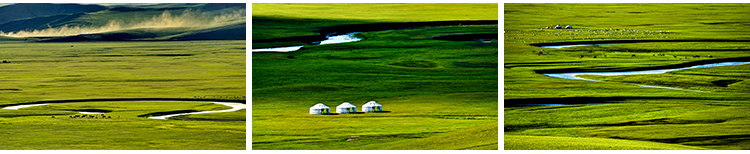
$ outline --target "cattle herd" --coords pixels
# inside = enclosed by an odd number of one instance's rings
[[[107,116],[104,114],[99,115],[95,114],[85,114],[83,115],[73,115],[68,117],[71,118],[80,118],[97,119],[108,119],[112,118],[111,116]],[[54,118],[54,117],[55,116],[51,117]]]
[[[675,58],[677,58],[681,60],[684,59],[688,59],[688,57],[696,58],[700,58],[701,57],[700,55],[684,56],[684,58],[680,56],[675,55],[671,55]],[[540,51],[532,50],[532,53],[534,53],[538,55],[542,55],[545,54],[546,53],[542,51],[544,50]],[[656,54],[652,54],[652,56],[666,56],[666,54],[663,54],[660,53]],[[584,58],[587,56],[581,55],[580,54],[579,59]],[[626,50],[625,51],[625,52],[634,53],[634,51]],[[602,53],[602,56],[606,58],[608,56],[604,53]],[[707,58],[714,58],[714,56],[710,55],[708,55]],[[633,54],[629,57],[636,57],[636,54]],[[587,51],[590,53],[594,53],[595,52],[591,50]],[[594,54],[593,58],[597,58],[596,54],[595,56]],[[646,53],[650,53],[650,51],[646,51]],[[546,52],[547,55],[549,52]]]

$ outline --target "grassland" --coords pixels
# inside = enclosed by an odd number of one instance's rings
[[[539,137],[531,136],[505,135],[504,139],[507,144],[506,147],[510,147],[511,149],[524,150],[534,150],[540,147],[544,147],[549,150],[702,150],[703,148],[679,145],[648,142],[611,139],[601,138],[576,138],[568,137],[546,136]]]
[[[580,76],[605,82],[594,82],[551,78],[535,72],[568,69],[580,71],[611,71],[634,70],[724,59],[750,57],[747,43],[748,25],[741,18],[748,13],[742,9],[747,4],[505,4],[504,80],[505,99],[516,102],[541,99],[582,100],[574,103],[617,103],[604,105],[574,105],[547,107],[505,107],[505,149],[655,149],[660,147],[721,149],[749,149],[750,145],[745,140],[748,133],[743,127],[748,125],[746,114],[741,112],[748,105],[747,78],[746,65],[683,70],[661,74],[617,76]],[[608,40],[645,41],[640,43],[575,47],[556,49],[547,48],[542,56],[537,53],[541,48],[531,45],[541,43],[604,41]],[[633,83],[706,91],[700,92],[638,87]],[[551,24],[572,25],[575,29],[569,30],[541,29]],[[627,146],[618,145],[618,142],[639,141]],[[556,8],[539,13],[542,8]],[[602,102],[585,102],[586,98]],[[709,54],[715,58],[706,58]]]
[[[13,43],[1,44],[2,50],[2,58],[11,62],[0,65],[0,69],[3,73],[3,84],[1,89],[17,89],[0,91],[2,94],[0,104],[5,104],[34,101],[97,98],[141,98],[146,95],[150,98],[191,98],[195,96],[218,95],[234,96],[244,94],[245,64],[244,41],[187,41],[183,42],[87,42],[65,43]]]
[[[308,46],[298,51],[286,53],[253,53],[253,104],[252,127],[253,149],[498,149],[497,130],[497,88],[497,40],[487,43],[476,41],[451,41],[431,39],[435,37],[448,35],[497,33],[497,25],[451,25],[443,26],[365,32],[354,35],[364,40],[357,42],[312,46]],[[471,7],[473,5],[459,5],[424,13],[442,15],[437,18],[416,16],[387,17],[389,13],[405,14],[434,7],[438,4],[425,4],[423,8],[414,8],[422,5],[404,4],[353,4],[345,6],[336,3],[332,10],[328,5],[311,4],[293,5],[273,4],[253,5],[253,38],[267,39],[316,35],[318,28],[350,24],[360,24],[380,22],[402,22],[456,20],[497,20],[496,14],[482,14],[477,18],[464,16],[472,13],[445,14],[441,11]],[[314,104],[323,103],[335,110],[335,106],[346,101],[359,107],[367,101],[378,101],[388,113],[343,114],[337,115],[310,115],[307,110]],[[378,11],[361,11],[349,12],[349,16],[333,16],[313,18],[300,12],[318,12],[322,9],[329,9],[332,13],[366,9],[376,7]],[[271,25],[257,21],[276,21],[274,27],[287,27],[300,33],[278,35],[266,35],[274,32],[272,28],[256,25]],[[496,8],[496,4],[482,4],[483,7]],[[483,9],[469,10],[475,14]],[[304,5],[306,9],[293,9]]]
[[[0,64],[0,71],[3,75],[0,87],[0,105],[7,105],[49,100],[94,99],[101,98],[207,98],[218,99],[222,96],[245,96],[245,45],[246,41],[191,41],[169,42],[85,42],[63,43],[38,43],[18,41],[4,41],[0,46],[0,58],[12,62]],[[229,107],[208,103],[185,102],[80,102],[58,104],[26,108],[19,110],[0,110],[0,129],[4,130],[0,135],[0,149],[70,149],[74,150],[95,149],[246,149],[245,121],[206,121],[156,120],[137,116],[151,113],[184,110],[206,111],[227,109]],[[81,114],[73,111],[82,109],[112,111],[104,114],[120,117],[109,119],[72,119],[67,116]],[[244,110],[235,112],[213,115],[226,119],[244,119]]]
[[[140,149],[166,150],[171,149],[245,149],[245,121],[227,122],[164,120],[146,119],[137,115],[167,110],[220,110],[228,107],[210,103],[185,102],[88,102],[86,103],[68,103],[26,108],[19,110],[0,110],[2,123],[0,127],[3,131],[3,140],[0,149],[33,150],[47,149],[64,150],[85,150],[92,149],[107,150]],[[96,109],[113,111],[104,114],[114,118],[103,119],[69,118],[70,115],[82,115],[71,110],[79,110],[81,109]]]
[[[407,4],[374,4],[370,3],[352,4],[303,4],[257,3],[253,5],[253,14],[252,18],[254,26],[252,28],[253,32],[252,36],[254,40],[297,37],[308,37],[322,35],[327,35],[318,33],[319,28],[334,26],[389,22],[419,22],[438,21],[461,20],[498,20],[497,8],[497,4]],[[304,45],[310,42],[298,41],[279,41],[271,43],[253,43],[253,48],[259,48],[285,46],[300,45]]]

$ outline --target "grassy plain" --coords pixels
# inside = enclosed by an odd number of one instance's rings
[[[476,41],[454,41],[436,40],[431,37],[447,35],[497,33],[497,25],[470,25],[466,26],[447,26],[367,32],[356,34],[362,41],[338,44],[307,46],[298,51],[286,53],[253,53],[253,101],[253,149],[497,149],[497,116],[498,95],[497,90],[497,40],[487,43]],[[425,4],[423,9],[421,5],[407,4],[336,4],[332,7],[316,4],[253,4],[253,39],[261,39],[311,35],[318,35],[317,28],[347,24],[359,24],[390,21],[395,22],[457,20],[496,20],[496,4],[482,4],[483,9],[472,10],[468,12],[451,14],[445,11],[471,8],[473,4],[446,7],[442,4]],[[391,113],[376,113],[329,115],[308,115],[309,107],[317,103],[324,103],[334,111],[337,105],[346,101],[359,107],[366,102],[374,100],[383,105],[383,109]],[[407,14],[438,6],[450,9],[434,9],[423,13],[441,15],[436,17],[414,16],[389,16],[388,14]],[[328,8],[333,14],[347,12],[347,15],[310,17],[305,11],[318,12]],[[272,36],[275,31],[265,25],[277,27],[289,27],[288,31],[300,31],[296,33]],[[478,18],[465,16],[473,13],[480,13]],[[378,7],[377,11],[371,11],[371,7]],[[262,23],[262,21],[279,21],[271,23]],[[484,10],[491,13],[481,14]]]
[[[0,64],[0,71],[3,72],[0,104],[6,104],[35,101],[98,98],[192,98],[196,96],[216,95],[231,96],[244,96],[245,86],[245,41],[182,41],[178,42],[86,42],[64,43],[28,43],[20,42],[0,44],[3,59],[12,62]]]
[[[572,105],[549,107],[505,107],[505,149],[597,149],[601,148],[626,149],[653,149],[663,146],[653,142],[692,146],[681,148],[732,149],[750,149],[747,139],[748,114],[742,112],[748,105],[748,76],[745,65],[684,70],[661,74],[616,76],[580,76],[605,82],[594,82],[553,78],[536,73],[534,71],[576,68],[583,71],[620,71],[729,58],[750,57],[747,41],[750,26],[740,18],[749,14],[744,9],[748,4],[505,4],[504,79],[505,99],[519,101],[543,98],[595,98],[617,104],[595,105]],[[649,42],[563,48],[559,49],[545,48],[545,54],[539,55],[535,52],[543,49],[529,44],[563,42],[598,41],[603,40],[677,40],[677,42]],[[707,91],[701,92],[649,88],[634,86],[633,83]],[[541,29],[551,24],[571,25],[575,28],[571,30]],[[569,147],[545,146],[562,142],[569,143]],[[617,146],[617,142],[632,142],[635,146]],[[542,12],[543,8],[556,8]],[[599,102],[576,102],[581,103],[603,103]],[[654,56],[661,53],[667,56]],[[711,54],[715,58],[706,58]],[[693,58],[694,54],[702,57]]]
[[[57,43],[33,43],[17,41],[4,41],[0,46],[0,58],[12,62],[0,64],[0,71],[3,75],[0,79],[0,105],[7,105],[49,100],[90,99],[105,98],[194,98],[199,97],[216,98],[222,96],[245,96],[245,40],[240,41],[190,41],[168,42],[79,42]],[[151,113],[184,110],[194,110],[199,111],[228,109],[226,106],[209,103],[185,102],[87,102],[85,103],[68,103],[26,108],[19,110],[0,110],[0,127],[3,131],[0,135],[0,149],[71,149],[75,150],[98,149],[246,149],[245,121],[205,121],[155,120],[137,116]],[[73,111],[83,109],[109,110],[108,115],[122,117],[109,119],[69,119],[69,115],[81,114]],[[244,110],[213,117],[223,119],[244,119]]]
[[[91,149],[106,150],[139,149],[145,150],[192,149],[245,149],[245,121],[226,122],[166,120],[147,119],[138,115],[169,110],[194,110],[201,111],[226,109],[226,106],[210,103],[188,102],[87,102],[85,103],[67,103],[25,108],[20,110],[0,110],[0,127],[3,131],[3,139],[0,149],[31,150],[53,149],[58,150],[87,150]],[[69,115],[82,115],[71,110],[79,110],[81,109],[96,109],[113,111],[104,114],[113,118],[104,119],[70,118]]]
[[[497,63],[496,44],[470,41],[438,41],[420,37],[447,33],[439,30],[455,29],[460,27],[438,27],[431,28],[365,33],[359,35],[367,41],[340,44],[316,46],[290,53],[253,53],[253,149],[371,149],[389,145],[406,140],[415,140],[497,121]],[[324,103],[333,108],[341,102],[347,101],[359,106],[372,99],[384,105],[384,110],[393,112],[370,114],[326,116],[312,115],[307,114],[308,108],[317,103]],[[461,61],[467,61],[487,64],[490,67],[460,67],[454,64]],[[495,26],[469,26],[468,30],[476,27],[476,31],[494,30]],[[370,136],[353,142],[345,141],[351,136]],[[429,63],[434,65],[401,65],[405,63]],[[405,42],[387,42],[400,39]],[[483,139],[480,143],[486,143]]]
[[[418,22],[437,21],[460,20],[498,20],[498,4],[414,4],[405,3],[401,4],[376,4],[370,3],[348,4],[297,4],[265,3],[255,3],[252,10],[253,30],[252,36],[254,40],[319,35],[318,30],[324,27],[343,25],[361,24],[387,22]],[[304,45],[310,42],[275,42],[273,43],[253,43],[253,48],[258,48],[278,46]]]

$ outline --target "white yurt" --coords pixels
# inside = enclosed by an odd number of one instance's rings
[[[378,112],[382,111],[382,105],[381,105],[374,101],[370,101],[368,102],[362,106],[362,111],[365,112]]]
[[[327,106],[321,103],[319,103],[311,107],[309,113],[312,114],[320,115],[325,114],[330,114],[330,108]]]
[[[357,112],[356,110],[356,106],[353,105],[348,102],[345,102],[340,105],[336,107],[336,112],[339,113],[352,113]]]

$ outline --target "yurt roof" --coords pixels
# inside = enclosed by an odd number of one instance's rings
[[[370,101],[365,104],[362,106],[383,106],[374,101]]]
[[[329,108],[329,107],[321,103],[319,103],[317,104],[310,108]]]
[[[357,107],[347,102],[345,102],[340,105],[336,107],[339,108],[344,108],[355,107],[355,108]]]

